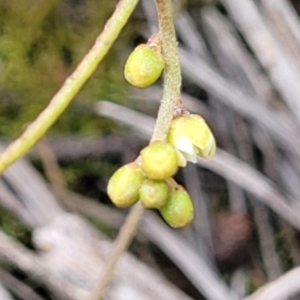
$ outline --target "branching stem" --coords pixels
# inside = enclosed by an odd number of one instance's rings
[[[171,0],[156,0],[162,49],[165,61],[164,84],[163,98],[162,98],[154,131],[151,141],[165,141],[170,124],[172,120],[175,106],[181,103],[180,97],[181,81],[181,76],[178,51],[173,19],[172,4]],[[106,286],[113,275],[113,271],[118,259],[122,253],[130,243],[134,236],[139,222],[143,215],[145,209],[139,201],[131,210],[119,234],[114,243],[115,247],[103,271],[101,280],[97,289],[91,300],[99,300],[101,299]]]

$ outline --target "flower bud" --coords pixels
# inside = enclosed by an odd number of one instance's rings
[[[194,211],[193,204],[189,195],[185,190],[175,190],[170,193],[168,198],[166,204],[162,206],[159,210],[161,214],[164,219],[170,226],[174,228],[178,228],[182,227],[186,225],[192,221],[194,215]]]
[[[179,165],[183,167],[186,163],[186,160],[193,162],[196,162],[196,154],[203,158],[207,159],[214,155],[216,149],[216,145],[214,137],[210,129],[204,119],[200,115],[190,114],[192,115],[178,117],[172,120],[168,134],[167,140],[178,150],[180,151],[179,158]]]
[[[129,206],[135,203],[139,198],[139,190],[145,178],[139,166],[135,163],[132,163],[125,165],[117,170],[112,176],[109,181],[107,188],[107,192],[109,196],[113,203],[117,206],[124,207]]]
[[[124,75],[127,81],[132,85],[136,87],[143,88],[147,87],[153,84],[160,76],[163,70],[164,66],[164,61],[161,54],[150,47],[146,44],[138,45],[130,55],[125,65]]]
[[[165,204],[168,196],[169,190],[167,185],[164,181],[160,180],[156,180],[146,179],[139,190],[139,196],[140,202],[141,200],[145,207],[150,208],[158,208]]]
[[[141,151],[141,167],[143,171],[149,179],[163,180],[168,178],[174,175],[177,171],[178,167],[177,154],[174,148],[170,144],[166,143],[153,143],[146,147]]]

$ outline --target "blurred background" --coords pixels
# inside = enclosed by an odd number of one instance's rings
[[[300,1],[268,0],[179,0],[173,1],[175,22],[183,77],[182,98],[184,105],[192,112],[202,115],[209,124],[216,137],[218,149],[215,157],[209,161],[200,160],[194,165],[190,164],[176,175],[176,180],[188,190],[195,204],[195,218],[192,224],[181,230],[171,230],[155,211],[147,211],[128,253],[122,257],[103,299],[124,300],[191,299],[226,300],[245,299],[249,300],[300,299],[300,135]],[[154,1],[142,0],[139,4],[119,38],[92,77],[48,133],[27,156],[10,167],[0,179],[0,299],[40,300],[45,299],[89,299],[113,246],[113,242],[129,210],[114,208],[106,193],[107,181],[118,167],[135,159],[150,138],[162,93],[162,78],[151,88],[142,90],[131,87],[123,77],[123,65],[131,51],[158,30]],[[75,0],[0,0],[0,150],[19,135],[40,113],[92,45],[116,6],[117,1]]]

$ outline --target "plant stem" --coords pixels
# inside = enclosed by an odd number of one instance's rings
[[[159,23],[161,41],[163,54],[165,61],[164,86],[163,96],[159,110],[158,115],[151,142],[156,140],[165,141],[169,127],[172,120],[175,106],[180,103],[181,76],[178,51],[173,19],[172,5],[171,0],[156,0]],[[143,215],[145,209],[139,201],[131,210],[118,236],[115,241],[115,247],[103,271],[101,280],[91,300],[100,300],[107,285],[113,275],[113,272],[118,259],[122,253],[130,243],[132,240],[136,231],[138,224]]]
[[[132,240],[136,232],[139,223],[143,215],[145,209],[142,203],[140,201],[134,205],[127,217],[112,247],[113,251],[105,265],[102,272],[102,275],[96,290],[92,296],[90,300],[98,300],[102,299],[102,296],[107,285],[110,281],[113,275],[114,270],[117,262],[123,252],[128,246]]]
[[[175,106],[181,102],[180,91],[181,93],[181,74],[179,61],[179,57],[175,32],[173,18],[173,9],[171,0],[156,0],[156,3],[162,48],[162,50],[165,62],[164,83],[163,95],[160,106],[156,123],[151,141],[159,140],[163,142],[166,138],[169,127],[172,120]]]
[[[45,133],[58,118],[67,107],[75,96],[95,70],[114,42],[130,16],[138,1],[139,0],[120,0],[112,16],[108,21],[104,29],[97,39],[90,51],[89,51],[75,70],[66,80],[64,84],[41,114],[26,128],[22,135],[9,146],[0,157],[0,174],[10,165],[27,152]]]

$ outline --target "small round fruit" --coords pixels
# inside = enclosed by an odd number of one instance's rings
[[[117,206],[124,207],[129,206],[135,203],[139,198],[139,190],[145,178],[141,170],[137,164],[132,163],[123,166],[116,171],[112,176],[109,181],[107,188],[107,192],[109,196],[113,203]]]
[[[175,228],[179,228],[185,226],[192,221],[194,215],[194,211],[193,204],[189,195],[185,190],[175,190],[170,193],[168,198],[166,204],[162,206],[159,210],[161,214],[164,219],[171,227]]]
[[[176,151],[170,144],[166,143],[153,143],[146,147],[141,151],[141,167],[143,171],[149,179],[163,180],[168,178],[174,175],[177,171],[178,167],[178,163]]]
[[[156,180],[146,179],[139,190],[139,197],[145,207],[150,208],[158,208],[165,204],[168,196],[169,190],[167,185],[165,181],[160,180]]]
[[[160,76],[163,70],[164,66],[164,61],[161,54],[150,47],[146,44],[138,45],[130,55],[125,65],[124,75],[127,81],[132,85],[139,88],[145,88],[153,84]]]

